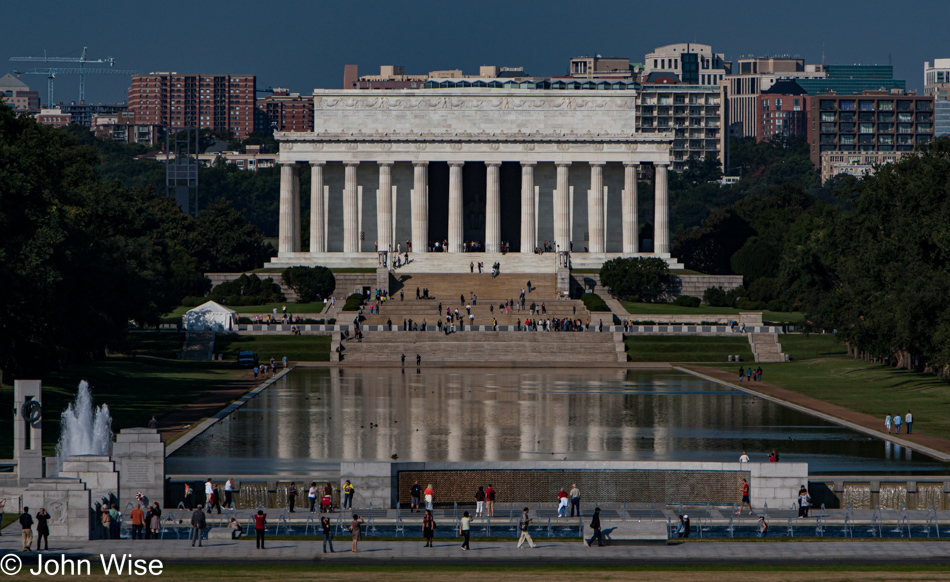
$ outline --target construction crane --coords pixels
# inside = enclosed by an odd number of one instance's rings
[[[117,71],[113,73],[108,73],[109,69],[91,68],[86,68],[86,64],[114,66],[115,60],[111,57],[104,59],[86,59],[87,47],[83,47],[81,57],[50,57],[45,54],[41,57],[11,57],[9,61],[24,62],[67,63],[79,63],[78,68],[62,68],[58,67],[47,69],[35,69],[31,71],[13,71],[17,76],[24,74],[45,74],[48,79],[48,88],[49,106],[53,105],[53,79],[57,73],[78,74],[80,82],[79,93],[80,103],[85,101],[85,73],[100,74],[135,74],[130,71]]]

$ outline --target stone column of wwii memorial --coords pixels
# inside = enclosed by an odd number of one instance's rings
[[[378,250],[391,250],[393,246],[392,221],[392,183],[391,174],[392,162],[378,162],[379,170],[379,187],[377,191],[377,240]]]
[[[557,163],[557,177],[556,188],[554,194],[554,229],[555,241],[558,251],[570,251],[570,239],[571,233],[570,216],[569,175],[570,163]]]
[[[463,238],[463,200],[462,177],[463,162],[451,162],[449,165],[449,196],[448,219],[448,251],[454,253],[462,252]]]
[[[299,201],[294,205],[294,196],[295,192],[299,194],[299,186],[295,162],[281,162],[281,175],[279,209],[279,253],[299,252]],[[293,214],[296,208],[297,214]]]
[[[487,169],[486,184],[486,207],[485,250],[490,253],[498,253],[501,249],[500,218],[500,162],[486,162]]]
[[[588,199],[589,245],[589,253],[605,253],[604,208],[603,163],[592,163],[590,164],[591,176],[591,186]]]
[[[345,177],[343,199],[344,245],[344,252],[353,253],[360,251],[358,209],[357,169],[360,162],[346,162],[345,167]]]
[[[638,232],[639,228],[638,221],[637,176],[638,163],[624,163],[624,189],[622,193],[622,218],[623,254],[634,254],[638,252]]]
[[[311,172],[311,198],[310,221],[310,253],[321,253],[326,252],[325,238],[324,199],[324,179],[323,174],[324,162],[320,161],[310,162]]]
[[[654,233],[654,254],[668,257],[670,252],[669,247],[668,218],[668,185],[667,174],[668,164],[660,163],[655,163],[655,210]]]
[[[536,246],[535,198],[534,177],[535,162],[522,162],[521,205],[521,241],[520,246],[521,253],[533,253]]]
[[[411,196],[411,209],[412,217],[411,234],[412,252],[423,253],[427,251],[428,235],[428,199],[427,168],[428,162],[414,162],[414,185]]]

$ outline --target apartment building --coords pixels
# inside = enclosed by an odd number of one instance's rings
[[[757,124],[755,135],[757,141],[774,141],[781,142],[798,138],[804,139],[807,134],[807,108],[806,104],[807,94],[794,80],[780,80],[756,97]]]
[[[175,72],[156,72],[143,75],[134,75],[129,93],[129,108],[135,115],[136,123],[161,125],[173,131],[189,127],[195,127],[238,136],[243,139],[255,130],[256,75],[182,75]]]
[[[685,169],[687,162],[690,158],[704,159],[711,155],[719,160],[725,166],[727,149],[726,134],[723,130],[723,112],[721,91],[719,85],[653,84],[642,84],[637,95],[638,130],[642,132],[662,132],[673,131],[674,137],[671,155],[671,169],[678,171]]]
[[[16,111],[22,113],[34,113],[40,111],[41,105],[39,94],[37,91],[32,91],[28,85],[10,73],[0,77],[0,99],[7,105]]]
[[[935,99],[935,137],[950,136],[950,58],[944,58],[924,63],[924,91],[926,95],[932,95]]]
[[[761,137],[756,133],[761,121],[759,96],[781,80],[822,79],[825,75],[820,65],[807,65],[803,59],[792,57],[750,57],[738,59],[732,73],[724,78],[723,84],[729,123],[729,134],[735,137]]]
[[[271,133],[278,131],[309,132],[313,130],[313,97],[309,95],[303,96],[299,93],[292,93],[284,88],[274,88],[272,95],[257,100],[255,126],[257,130]]]
[[[725,61],[723,53],[714,53],[710,45],[694,43],[679,43],[658,47],[645,55],[642,76],[646,77],[653,73],[669,73],[674,74],[684,83],[702,85],[716,85],[727,75],[731,73],[731,62]]]

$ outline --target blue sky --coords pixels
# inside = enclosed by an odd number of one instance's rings
[[[565,74],[569,57],[586,54],[629,57],[638,63],[655,46],[685,41],[708,44],[731,60],[747,55],[799,55],[811,63],[821,62],[823,50],[828,64],[894,64],[896,77],[906,79],[908,88],[922,88],[923,61],[950,56],[946,24],[950,19],[950,0],[865,1],[809,0],[787,3],[756,1],[677,0],[672,2],[547,0],[541,1],[342,1],[275,0],[266,2],[204,0],[147,2],[133,0],[17,2],[6,0],[1,9],[0,57],[8,72],[31,64],[7,62],[10,56],[78,56],[86,45],[91,58],[115,57],[117,68],[152,72],[257,74],[259,87],[280,86],[304,93],[316,87],[341,87],[344,64],[358,64],[361,74],[377,73],[380,64],[402,64],[410,74],[455,67],[475,74],[479,65],[523,66],[532,75]],[[87,102],[125,101],[129,81],[125,76],[87,76]],[[56,101],[78,99],[78,77],[71,75],[56,79]],[[45,98],[46,78],[34,76],[22,78]]]

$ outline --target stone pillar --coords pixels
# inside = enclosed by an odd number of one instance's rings
[[[393,211],[392,204],[392,186],[391,169],[394,162],[378,162],[379,172],[379,187],[377,191],[377,250],[382,251],[384,250],[389,251],[393,241],[392,227],[393,223],[392,216]]]
[[[654,232],[654,254],[668,257],[670,253],[669,244],[668,217],[668,184],[667,175],[668,163],[655,163],[655,209]]]
[[[299,204],[299,178],[297,174],[295,162],[280,162],[281,170],[279,209],[279,253],[299,252],[299,233],[300,227]],[[298,194],[296,205],[294,201],[296,192]]]
[[[571,235],[570,212],[569,175],[570,162],[557,164],[557,183],[554,195],[554,233],[557,250],[566,252],[570,251],[570,239]]]
[[[533,253],[537,242],[536,227],[536,218],[534,176],[534,172],[535,162],[522,162],[521,205],[521,253]]]
[[[634,254],[638,252],[638,236],[639,232],[638,215],[637,182],[637,171],[640,163],[624,163],[624,189],[622,195],[622,220],[623,254]]]
[[[427,162],[414,162],[414,185],[411,198],[411,212],[412,216],[411,235],[412,251],[422,253],[427,252],[428,232],[428,205]]]
[[[326,252],[326,246],[324,210],[324,184],[323,169],[326,162],[318,161],[310,161],[311,173],[311,198],[310,221],[310,253],[321,253]]]
[[[591,186],[588,201],[588,217],[589,251],[593,253],[605,253],[604,207],[603,164],[590,162],[591,175],[590,182]]]
[[[448,252],[457,253],[462,252],[463,248],[463,204],[462,171],[465,162],[449,162],[449,197],[448,220]]]
[[[487,169],[486,192],[486,208],[485,251],[491,253],[501,252],[500,216],[500,162],[486,162]]]
[[[346,162],[345,167],[345,179],[343,197],[344,245],[343,252],[352,253],[359,252],[360,248],[359,234],[360,228],[358,216],[358,208],[357,169],[360,162]]]
[[[116,436],[112,456],[119,474],[119,490],[118,495],[123,504],[130,502],[135,503],[137,493],[141,492],[147,499],[149,503],[159,502],[160,506],[164,507],[165,465],[165,445],[156,429],[142,428],[128,428],[120,431]]]
[[[14,380],[14,439],[13,456],[17,463],[17,476],[21,486],[26,486],[31,480],[44,477],[42,449],[42,417],[32,424],[24,415],[24,410],[28,402],[35,401],[42,407],[42,385],[40,380]],[[52,416],[50,412],[42,411],[42,413]]]

